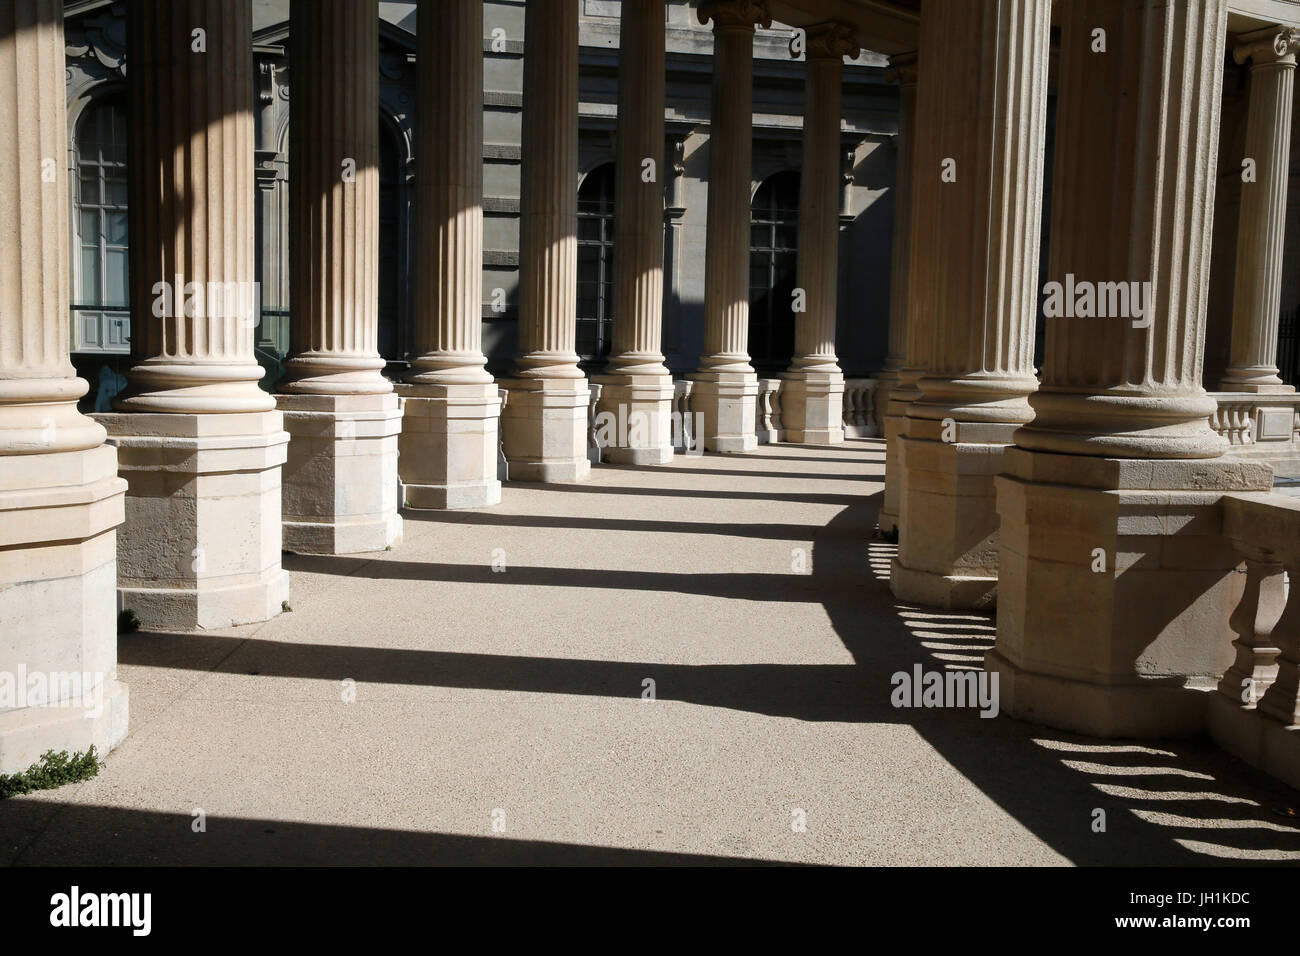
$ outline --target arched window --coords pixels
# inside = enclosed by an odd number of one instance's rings
[[[87,108],[75,127],[76,175],[73,208],[72,307],[73,351],[129,352],[129,290],[127,204],[127,141],[125,108],[123,96],[116,94],[104,97]]]
[[[614,164],[607,163],[591,171],[583,180],[578,195],[577,352],[585,360],[603,360],[609,353],[611,344],[614,234]]]
[[[792,295],[796,284],[797,228],[800,177],[798,172],[784,171],[771,176],[760,185],[751,204],[749,349],[754,368],[764,372],[782,371],[789,365],[794,349],[794,314],[792,308]]]

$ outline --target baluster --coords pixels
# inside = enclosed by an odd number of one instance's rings
[[[1236,546],[1246,559],[1246,586],[1241,600],[1230,617],[1229,626],[1238,635],[1232,644],[1237,648],[1236,659],[1219,683],[1218,690],[1247,708],[1253,708],[1273,682],[1278,672],[1277,658],[1280,650],[1270,638],[1286,604],[1284,568],[1269,551],[1238,540]]]
[[[1275,677],[1258,705],[1260,711],[1289,725],[1300,723],[1300,595],[1294,585],[1300,578],[1300,562],[1288,563],[1287,572],[1291,585],[1285,609],[1272,630],[1273,641],[1279,649]]]

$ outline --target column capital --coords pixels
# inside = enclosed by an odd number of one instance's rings
[[[1300,45],[1300,31],[1279,26],[1273,26],[1263,30],[1255,31],[1238,36],[1232,52],[1234,61],[1241,66],[1249,60],[1252,67],[1271,63],[1284,62],[1294,66],[1296,52]]]
[[[916,85],[918,72],[918,55],[915,51],[895,55],[889,58],[884,77],[888,82],[895,82],[904,87]]]
[[[854,25],[841,21],[827,21],[806,28],[806,59],[830,59],[839,60],[846,56],[857,60],[861,47]]]
[[[752,32],[757,24],[770,29],[771,17],[768,0],[703,0],[698,7],[697,15],[702,24],[712,20],[714,32],[729,29],[740,29]]]

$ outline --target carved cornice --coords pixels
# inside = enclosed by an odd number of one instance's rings
[[[65,29],[66,54],[70,58],[96,62],[108,74],[125,75],[125,19],[109,10],[100,15],[72,20],[67,23]]]
[[[918,57],[916,52],[909,52],[896,55],[889,58],[889,65],[883,75],[888,82],[896,82],[903,86],[914,86],[917,81],[917,73]]]
[[[1288,57],[1293,57],[1300,46],[1300,31],[1276,26],[1260,31],[1256,31],[1240,36],[1237,43],[1233,48],[1233,59],[1238,64],[1244,64],[1249,60],[1254,65],[1280,61]]]
[[[768,29],[771,25],[771,17],[768,0],[701,0],[697,12],[700,23],[707,23],[711,20],[715,31],[727,29],[740,29],[752,32],[757,24]]]
[[[806,28],[806,58],[811,59],[841,59],[846,56],[854,59],[858,57],[861,47],[855,28],[850,24],[839,21],[828,21]]]

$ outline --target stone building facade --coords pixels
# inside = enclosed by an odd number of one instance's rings
[[[885,57],[864,50],[844,68],[838,337],[845,371],[862,378],[883,364],[887,347],[897,85],[887,82]],[[664,192],[665,251],[664,346],[668,369],[680,376],[693,369],[703,344],[704,255],[712,33],[685,0],[666,3],[665,141],[661,163]],[[754,359],[759,370],[774,375],[788,365],[793,349],[794,282],[805,58],[790,27],[757,28],[752,183],[755,222],[767,224],[767,237],[754,244],[755,290]],[[485,4],[483,332],[489,371],[505,372],[517,345],[520,141],[522,100],[524,3],[502,0]],[[620,3],[616,0],[583,0],[580,17],[578,176],[582,222],[578,337],[584,370],[600,371],[611,347],[613,206]],[[408,369],[412,327],[416,122],[416,3],[379,3],[380,297],[379,349],[393,378]],[[289,0],[257,0],[252,4],[256,89],[257,265],[262,303],[256,346],[268,390],[278,381],[289,346]],[[125,0],[67,2],[69,141],[73,159],[125,122]],[[98,282],[74,263],[74,365],[93,386],[82,407],[105,412],[126,378],[130,315],[123,298],[126,253],[110,249]]]

